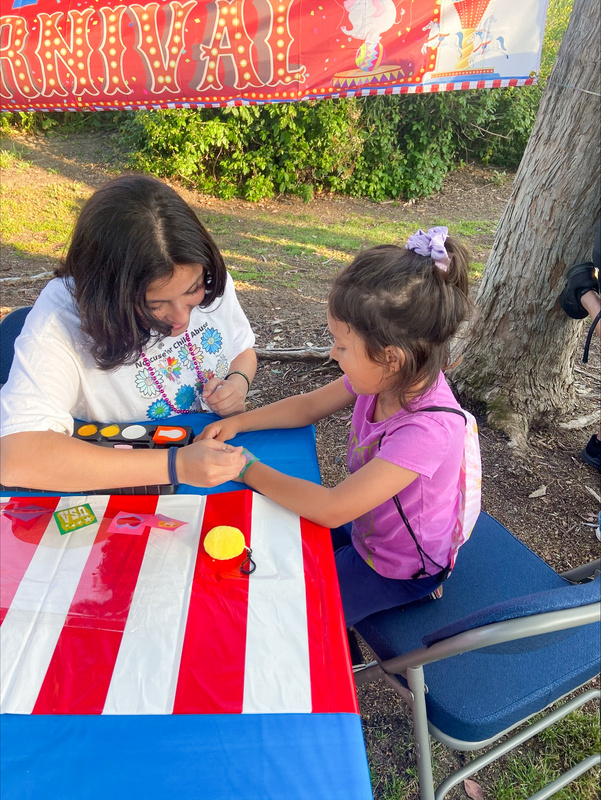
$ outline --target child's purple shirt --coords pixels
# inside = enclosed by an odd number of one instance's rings
[[[459,472],[463,454],[465,423],[461,416],[447,412],[416,412],[420,408],[435,406],[460,408],[441,372],[436,382],[426,394],[413,401],[408,412],[402,409],[382,422],[372,422],[377,395],[359,395],[354,406],[347,455],[347,466],[352,474],[375,456],[418,473],[418,477],[398,495],[403,510],[421,547],[440,567],[424,556],[426,573],[433,575],[449,564],[453,530],[459,509]],[[392,498],[354,521],[352,527],[352,542],[365,561],[384,577],[409,580],[422,566],[418,551],[394,503]],[[350,393],[354,392],[345,376],[345,384]]]

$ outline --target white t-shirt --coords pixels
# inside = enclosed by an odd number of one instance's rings
[[[128,422],[163,419],[179,412],[200,410],[199,394],[205,381],[214,376],[225,378],[232,360],[246,349],[254,347],[255,337],[236,296],[232,277],[228,274],[224,295],[205,309],[195,307],[192,311],[188,330],[199,371],[199,377],[185,336],[168,337],[144,352],[154,374],[176,411],[168,406],[143,360],[108,371],[100,370],[91,356],[81,329],[77,306],[63,279],[54,279],[47,284],[26,319],[23,331],[16,341],[14,360],[8,380],[0,392],[0,436],[19,432],[51,430],[73,434],[73,419],[103,422]]]

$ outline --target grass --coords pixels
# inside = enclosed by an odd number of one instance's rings
[[[379,217],[367,211],[325,220],[320,215],[320,206],[292,203],[274,213],[273,207],[238,205],[221,202],[219,211],[205,208],[199,209],[199,216],[216,239],[235,280],[285,287],[295,287],[301,274],[307,278],[318,277],[324,265],[334,272],[350,260],[358,250],[378,244],[404,242],[413,231],[414,223],[395,219],[393,214]],[[42,169],[36,166],[29,185],[20,185],[18,197],[6,186],[1,188],[2,212],[0,232],[4,246],[26,256],[56,258],[64,252],[81,206],[92,191],[89,187],[57,175],[55,168]],[[446,225],[469,245],[481,246],[481,239],[489,240],[497,225],[489,220],[463,218],[459,220],[435,219],[421,223],[425,225]],[[19,172],[33,166],[15,150],[3,149],[0,153],[2,170]],[[471,277],[478,280],[485,265],[476,260],[472,265]]]
[[[61,255],[69,240],[75,220],[84,199],[81,184],[75,183],[53,183],[43,186],[34,181],[30,185],[19,190],[18,197],[6,187],[2,185],[2,216],[0,222],[0,234],[5,245],[19,249],[22,254],[33,256],[43,255],[57,257]]]
[[[383,797],[387,800],[410,800],[410,795],[409,793],[413,791],[415,785],[409,785],[406,781],[399,779],[396,775],[391,778],[385,780],[384,793]]]
[[[601,749],[601,735],[598,715],[590,715],[578,710],[540,734],[534,748],[522,753],[516,753],[507,759],[504,772],[496,782],[494,800],[522,800],[538,791],[585,758]],[[599,769],[595,768],[555,794],[556,800],[596,800],[599,796]]]
[[[585,758],[601,750],[601,731],[598,711],[589,713],[579,709],[556,723],[522,746],[472,777],[483,789],[486,800],[525,800]],[[417,800],[419,793],[411,731],[405,706],[400,702],[397,714],[363,722],[375,800]],[[435,786],[461,766],[479,755],[478,750],[472,754],[456,753],[433,741],[432,746]],[[598,800],[600,771],[597,766],[553,796],[558,800]],[[449,798],[466,797],[456,788]]]
[[[30,168],[31,164],[27,161],[17,149],[11,148],[13,149],[0,149],[0,170],[13,169],[18,172],[22,172]]]
[[[577,710],[543,731],[532,741],[527,750],[522,748],[507,756],[503,763],[502,773],[493,783],[493,797],[497,800],[522,800],[536,792],[587,757],[601,750],[601,729],[598,715]],[[596,800],[599,796],[599,768],[594,768],[555,794],[556,800]]]
[[[476,261],[470,261],[470,278],[474,280],[479,280],[482,276],[485,266],[484,262]]]

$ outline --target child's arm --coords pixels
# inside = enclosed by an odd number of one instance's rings
[[[388,500],[407,486],[417,477],[417,473],[376,457],[335,487],[329,488],[300,479],[285,475],[260,462],[251,463],[244,474],[244,483],[291,511],[325,527],[335,528],[357,518]]]
[[[329,384],[306,394],[292,396],[272,404],[209,424],[196,439],[216,439],[227,442],[237,434],[245,431],[284,428],[300,427],[312,424],[346,407],[355,401],[355,396],[347,390],[342,377]]]

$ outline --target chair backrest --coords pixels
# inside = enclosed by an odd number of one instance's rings
[[[570,584],[544,591],[513,598],[489,606],[449,624],[425,636],[422,641],[428,647],[438,642],[464,632],[476,629],[493,623],[525,618],[554,611],[569,609],[576,609],[593,604],[598,604],[601,600],[601,575],[597,575],[594,579],[581,584]],[[534,637],[513,641],[508,644],[488,648],[484,654],[521,652],[527,650],[539,649],[569,636],[574,631],[567,626],[563,630]]]
[[[6,316],[0,323],[0,385],[6,384],[14,356],[14,344],[16,339],[21,332],[23,325],[28,314],[32,306],[28,306],[15,309]]]

